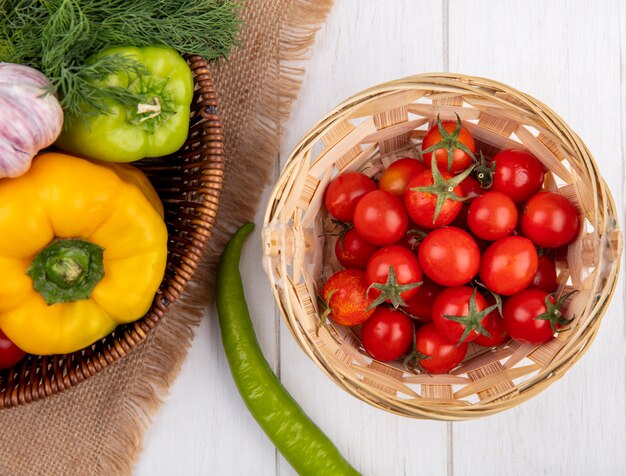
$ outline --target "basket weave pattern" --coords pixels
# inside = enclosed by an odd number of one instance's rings
[[[619,272],[622,238],[617,221],[615,203],[588,149],[563,121],[546,106],[524,93],[490,80],[454,74],[433,74],[410,77],[380,85],[354,96],[333,110],[309,131],[293,151],[270,198],[264,223],[264,266],[286,325],[302,349],[341,387],[374,406],[408,417],[450,420],[474,418],[508,409],[535,395],[564,374],[591,344],[614,289]],[[449,374],[432,376],[405,370],[400,362],[382,363],[371,359],[362,347],[356,330],[329,322],[317,332],[319,313],[317,297],[326,279],[341,268],[333,252],[335,228],[322,204],[324,190],[335,174],[356,169],[374,178],[398,157],[419,157],[420,142],[439,113],[442,120],[454,120],[457,113],[487,158],[506,148],[527,149],[549,169],[543,188],[563,194],[577,206],[585,221],[578,238],[556,257],[560,294],[579,290],[565,305],[566,315],[575,317],[570,329],[542,345],[528,345],[509,340],[492,350],[471,343],[465,361]]]
[[[62,391],[92,376],[126,355],[146,338],[166,314],[170,303],[176,301],[192,278],[201,258],[204,246],[210,237],[218,209],[224,169],[223,125],[217,112],[217,97],[207,62],[199,56],[188,56],[187,60],[194,75],[195,91],[191,111],[191,120],[187,141],[179,151],[167,157],[143,160],[134,164],[145,172],[155,187],[164,205],[169,237],[167,267],[163,281],[147,314],[138,321],[117,327],[114,332],[90,347],[69,355],[39,356],[30,355],[13,368],[0,372],[0,409],[28,403]]]

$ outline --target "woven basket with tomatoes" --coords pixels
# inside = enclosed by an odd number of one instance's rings
[[[465,419],[495,413],[523,402],[558,378],[582,355],[593,339],[616,284],[622,245],[613,199],[585,145],[556,114],[535,99],[502,84],[466,75],[420,75],[380,85],[348,99],[318,123],[295,148],[276,186],[267,210],[264,232],[265,268],[287,325],[305,352],[342,387],[373,405],[404,416],[443,419]]]

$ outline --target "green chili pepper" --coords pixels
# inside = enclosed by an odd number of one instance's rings
[[[283,455],[300,475],[360,475],[357,471],[345,460],[330,440],[306,415],[285,389],[265,359],[256,339],[245,298],[239,267],[241,251],[246,238],[254,228],[254,224],[247,223],[231,238],[222,255],[218,268],[216,290],[217,307],[223,345],[235,383],[250,412]]]

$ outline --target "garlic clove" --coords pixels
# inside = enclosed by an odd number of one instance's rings
[[[33,157],[41,150],[51,145],[60,134],[63,124],[63,111],[58,100],[50,91],[51,85],[45,76],[35,69],[27,66],[9,63],[0,63],[0,177],[16,177],[26,172],[30,167]]]

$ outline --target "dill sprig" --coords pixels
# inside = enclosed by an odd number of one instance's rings
[[[104,102],[110,98],[128,105],[138,100],[134,92],[119,87],[100,87],[94,84],[112,74],[126,73],[139,76],[146,71],[138,61],[122,55],[105,56],[88,62],[88,58],[105,48],[112,46],[167,46],[183,53],[200,55],[209,60],[225,57],[236,42],[240,22],[238,16],[240,5],[236,0],[0,0],[0,61],[25,64],[41,70],[51,81],[53,93],[57,93],[68,118],[80,118],[88,115],[108,112]]]

